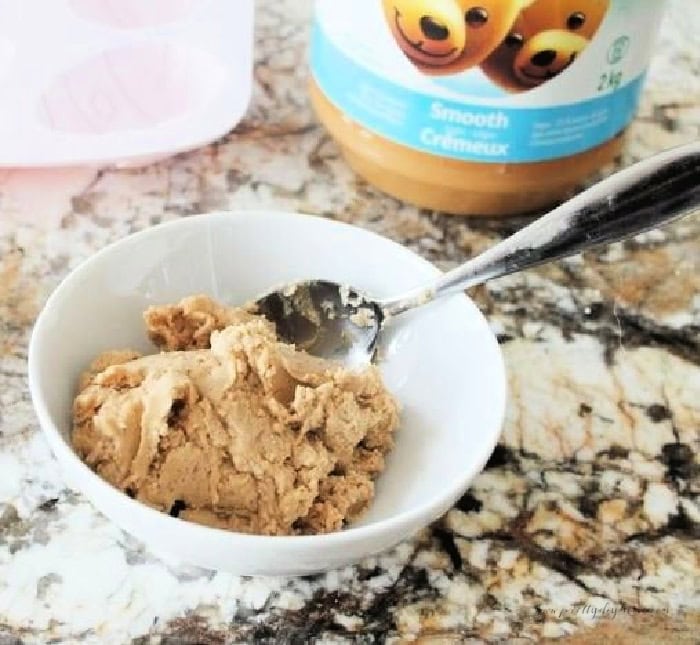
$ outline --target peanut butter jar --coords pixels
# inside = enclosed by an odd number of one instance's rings
[[[311,100],[321,121],[340,146],[348,162],[357,173],[388,194],[422,207],[464,215],[510,215],[542,209],[564,198],[619,153],[625,129],[636,113],[648,63],[665,4],[664,0],[388,0],[317,0],[311,47]]]

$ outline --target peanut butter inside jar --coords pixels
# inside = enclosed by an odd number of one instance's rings
[[[328,100],[315,82],[311,80],[310,87],[311,102],[319,119],[339,145],[348,164],[359,176],[389,195],[419,207],[457,215],[510,216],[541,210],[567,198],[588,178],[614,159],[620,152],[624,139],[622,132],[610,140],[578,155],[541,162],[525,163],[482,163],[465,161],[426,153],[398,144],[371,132],[346,116]]]

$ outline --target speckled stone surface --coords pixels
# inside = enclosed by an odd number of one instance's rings
[[[293,209],[352,222],[400,241],[445,269],[467,258],[522,225],[522,220],[465,220],[417,210],[382,195],[354,177],[309,110],[304,87],[304,53],[310,14],[310,3],[287,0],[258,3],[256,91],[248,116],[235,132],[209,147],[141,169],[0,170],[0,643],[42,643],[411,642],[528,642],[564,636],[569,643],[697,642],[700,610],[700,462],[700,219],[696,217],[609,248],[491,283],[473,294],[500,337],[509,375],[510,399],[501,442],[487,467],[448,516],[388,553],[351,568],[306,579],[255,579],[167,564],[105,519],[83,497],[65,487],[33,414],[26,381],[27,342],[33,320],[51,290],[72,267],[109,242],[155,223],[213,209],[252,207]],[[672,1],[638,118],[631,128],[622,164],[700,136],[700,9],[694,2]]]

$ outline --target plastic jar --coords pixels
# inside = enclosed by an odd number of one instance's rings
[[[356,0],[349,2],[318,0],[311,49],[311,98],[319,117],[340,146],[350,165],[363,177],[387,193],[423,207],[461,214],[516,214],[541,208],[562,199],[620,152],[623,132],[636,112],[646,70],[665,3],[661,0]]]

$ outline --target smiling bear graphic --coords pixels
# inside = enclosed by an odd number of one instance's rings
[[[523,9],[503,42],[481,65],[482,70],[496,84],[509,92],[518,92],[534,88],[561,73],[571,65],[588,44],[597,31],[605,16],[609,5],[609,0],[536,0]]]
[[[394,38],[404,54],[421,71],[430,75],[441,75],[458,73],[480,64],[504,40],[520,12],[531,0],[383,0],[384,13]]]

